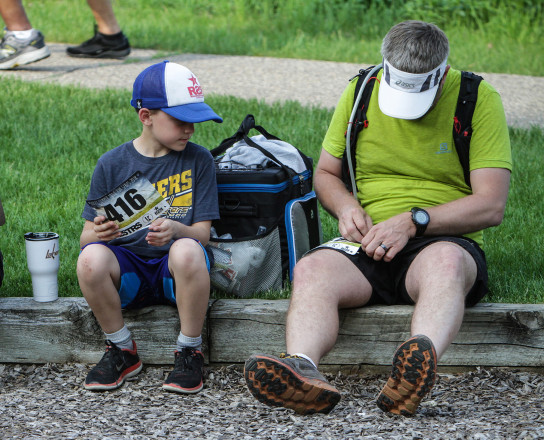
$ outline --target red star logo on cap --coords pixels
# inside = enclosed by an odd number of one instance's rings
[[[188,79],[193,82],[193,86],[194,86],[198,85],[198,81],[196,77],[193,75]]]

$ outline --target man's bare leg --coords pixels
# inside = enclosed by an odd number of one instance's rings
[[[413,415],[424,396],[429,393],[434,384],[437,362],[458,333],[463,319],[465,297],[475,281],[477,272],[476,263],[469,253],[454,243],[440,242],[429,245],[415,258],[406,276],[406,287],[409,294],[416,303],[412,321],[411,331],[412,337],[401,345],[394,355],[392,372],[386,384],[378,397],[377,404],[383,411],[406,415]]]
[[[370,298],[371,290],[369,283],[355,266],[351,264],[345,256],[335,251],[327,250],[319,250],[300,260],[295,267],[293,292],[287,318],[286,340],[289,356],[279,358],[269,355],[255,355],[249,358],[245,365],[244,374],[250,392],[260,401],[271,406],[284,406],[302,414],[327,413],[331,411],[341,398],[339,391],[329,383],[317,369],[318,361],[333,347],[338,334],[339,322],[338,307],[354,307],[366,304]]]

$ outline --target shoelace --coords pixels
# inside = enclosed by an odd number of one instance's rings
[[[110,365],[110,361],[113,360],[117,365],[117,358],[120,358],[120,354],[121,350],[115,344],[109,340],[106,340],[106,353],[99,362],[97,366],[103,367],[105,365]]]
[[[175,362],[175,368],[178,368],[183,371],[188,370],[194,370],[193,360],[195,360],[197,356],[196,350],[192,348],[184,347],[179,353],[176,357]]]

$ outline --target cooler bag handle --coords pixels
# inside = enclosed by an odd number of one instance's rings
[[[281,139],[271,134],[259,125],[255,125],[254,115],[248,114],[244,119],[237,131],[234,135],[222,141],[220,145],[214,149],[211,150],[211,153],[214,158],[222,154],[231,146],[235,143],[243,139],[247,145],[251,146],[259,150],[264,155],[276,163],[278,163],[286,171],[291,170],[287,167],[271,153],[253,141],[249,136],[250,130],[254,128],[262,134],[266,139],[270,139],[282,141]],[[297,148],[293,146],[300,156],[305,164],[307,169],[313,170],[313,163],[311,158],[305,155]],[[292,170],[286,173],[291,176],[297,174]]]
[[[211,150],[212,157],[216,157],[223,153],[231,146],[235,143],[247,137],[251,129],[255,129],[268,139],[281,140],[277,137],[271,134],[267,131],[261,126],[255,124],[255,120],[253,115],[248,114],[244,119],[240,126],[234,135],[222,141],[219,146]],[[272,159],[277,162],[279,162],[275,159]]]
[[[272,135],[266,131],[263,127],[255,125],[254,115],[248,114],[244,119],[236,133],[232,136],[222,141],[220,145],[211,151],[212,156],[216,157],[223,153],[237,141],[244,140],[248,146],[258,149],[262,154],[276,163],[284,170],[288,178],[288,184],[291,188],[293,184],[292,179],[296,173],[277,159],[274,155],[252,140],[248,135],[249,131],[253,128],[260,132],[262,134],[268,139],[282,140],[277,137]]]

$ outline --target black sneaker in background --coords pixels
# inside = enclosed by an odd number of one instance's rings
[[[67,54],[72,57],[95,58],[113,58],[117,59],[126,57],[130,54],[131,50],[129,42],[126,36],[121,32],[111,36],[109,36],[99,33],[95,24],[94,31],[94,36],[90,39],[77,46],[68,47],[66,50]]]
[[[132,377],[138,374],[142,368],[142,364],[137,353],[136,343],[133,340],[133,350],[122,349],[118,348],[115,344],[106,339],[106,351],[99,363],[89,372],[86,378],[84,386],[86,389],[95,391],[112,390],[120,387],[126,378]]]
[[[188,394],[197,393],[203,388],[203,382],[202,378],[203,372],[204,357],[200,351],[193,348],[185,347],[180,351],[175,351],[175,363],[174,368],[165,381],[162,388],[171,391]]]

